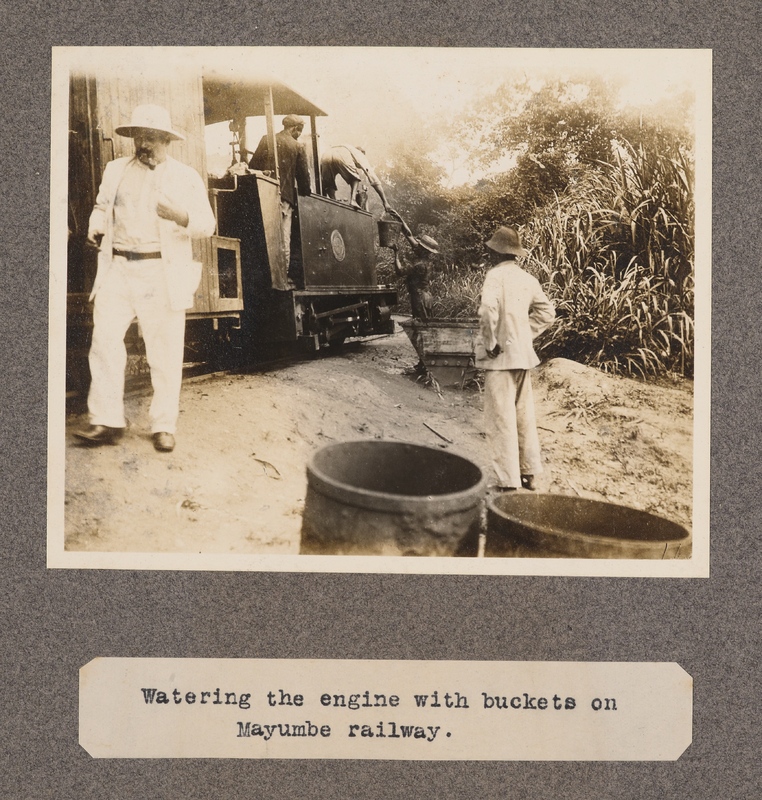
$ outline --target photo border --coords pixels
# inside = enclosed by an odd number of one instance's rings
[[[695,127],[696,145],[695,203],[695,359],[693,433],[693,549],[692,558],[663,560],[530,558],[422,558],[367,556],[330,556],[191,553],[91,552],[64,550],[65,406],[66,320],[66,252],[65,239],[68,181],[65,133],[68,128],[68,80],[72,54],[80,55],[90,48],[54,46],[52,56],[51,137],[48,433],[47,564],[49,568],[144,570],[359,573],[615,577],[702,578],[709,577],[710,549],[709,539],[711,379],[711,310],[712,50],[692,50],[701,78],[697,83]],[[218,51],[223,48],[172,48],[173,51]],[[584,51],[589,48],[543,48],[547,50]],[[630,48],[611,48],[611,53],[626,55]],[[94,48],[94,50],[115,52],[120,48]],[[672,50],[654,49],[654,53],[669,54]],[[457,48],[459,52],[483,48]]]

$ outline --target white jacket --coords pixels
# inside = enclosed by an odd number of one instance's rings
[[[488,272],[483,287],[479,312],[480,324],[480,334],[475,351],[477,367],[490,370],[530,369],[541,363],[533,347],[533,339],[550,326],[555,318],[555,310],[536,279],[524,270],[514,261],[509,260],[500,263]],[[501,353],[494,359],[486,356],[486,349],[492,350],[497,343],[501,346]]]
[[[162,166],[159,188],[171,201],[188,212],[188,226],[183,228],[171,220],[159,219],[162,262],[172,309],[179,310],[191,308],[194,302],[194,295],[200,281],[202,264],[193,260],[192,239],[204,238],[213,235],[216,223],[203,181],[195,169],[168,157]],[[89,221],[89,235],[103,234],[98,261],[98,267],[90,301],[95,297],[113,261],[114,205],[118,188],[128,164],[133,161],[135,157],[124,157],[109,162],[106,166],[94,208]]]

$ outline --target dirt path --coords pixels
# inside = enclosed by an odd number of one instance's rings
[[[488,469],[482,426],[482,399],[478,389],[443,389],[441,396],[408,374],[417,357],[404,332],[363,343],[350,343],[343,354],[306,361],[263,374],[220,376],[196,380],[184,386],[176,450],[170,454],[158,454],[152,449],[147,418],[148,397],[130,398],[127,413],[132,425],[117,446],[93,449],[76,446],[69,432],[84,420],[73,416],[67,423],[65,541],[66,550],[134,552],[235,553],[298,553],[302,511],[306,489],[305,465],[315,449],[330,442],[372,438],[396,439],[454,450]],[[535,380],[541,441],[547,465],[539,490],[604,499],[656,513],[691,527],[693,397],[690,384],[667,388],[613,377],[559,358],[538,368]]]

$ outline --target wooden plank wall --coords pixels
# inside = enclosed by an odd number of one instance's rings
[[[131,156],[134,152],[133,140],[116,134],[114,130],[118,125],[129,125],[133,108],[138,105],[149,103],[160,105],[169,110],[173,127],[187,138],[170,144],[169,153],[172,157],[195,168],[207,185],[207,171],[204,135],[204,113],[202,80],[200,70],[198,74],[166,75],[113,74],[97,76],[99,125],[105,138],[113,139],[113,157]],[[203,273],[192,312],[205,313],[212,310],[212,253],[209,239],[194,243],[194,257],[204,263]],[[111,142],[103,141],[103,165],[112,158]]]

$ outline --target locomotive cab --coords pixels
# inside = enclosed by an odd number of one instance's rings
[[[316,118],[325,113],[281,83],[262,81],[234,82],[211,75],[204,75],[205,119],[207,126],[227,121],[233,135],[230,173],[222,178],[209,178],[210,195],[217,220],[217,234],[212,241],[221,297],[239,301],[242,346],[246,350],[266,343],[297,342],[314,351],[324,344],[339,344],[349,336],[364,336],[393,332],[391,309],[398,302],[395,287],[379,285],[376,270],[376,225],[373,216],[362,209],[322,196]],[[274,116],[297,114],[309,118],[311,148],[307,149],[311,170],[311,194],[298,196],[292,220],[289,264],[285,260],[280,219],[280,186]],[[246,165],[249,152],[246,141],[247,120],[257,116],[265,118],[270,152],[276,154],[274,173],[250,170]]]

